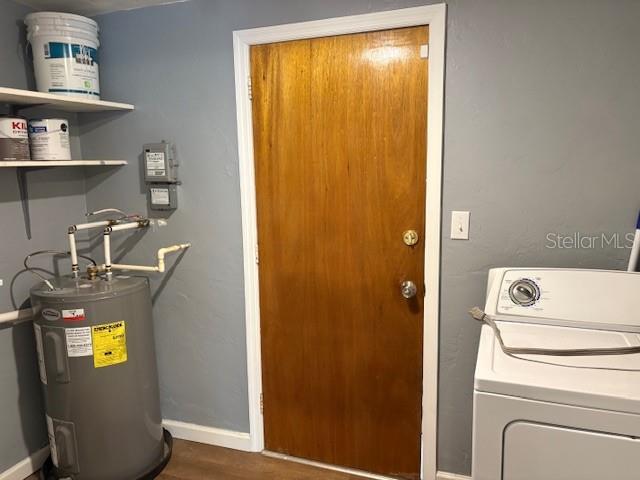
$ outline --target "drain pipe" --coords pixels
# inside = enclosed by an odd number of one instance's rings
[[[31,309],[24,309],[20,310],[12,311],[4,313],[0,313],[0,325],[7,324],[11,324],[16,325],[31,320],[33,316],[33,313]]]
[[[183,244],[178,244],[164,248],[160,248],[157,252],[157,265],[153,266],[118,264],[112,264],[110,267],[114,269],[121,270],[141,271],[148,272],[165,273],[165,257],[167,254],[176,252],[187,249],[191,247],[191,243],[185,243]]]

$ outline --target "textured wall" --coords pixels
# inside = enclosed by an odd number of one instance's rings
[[[591,250],[546,250],[547,232],[574,233],[626,232],[633,228],[638,202],[640,139],[637,130],[640,101],[637,85],[640,5],[637,1],[538,1],[456,0],[448,2],[444,188],[445,233],[451,209],[472,210],[471,241],[458,243],[443,237],[439,442],[439,469],[463,473],[470,471],[472,388],[478,328],[465,314],[468,307],[482,302],[487,270],[494,266],[568,266],[622,268],[629,252],[609,247]],[[90,208],[111,206],[144,211],[146,207],[137,162],[142,143],[165,139],[177,142],[182,162],[181,206],[167,229],[146,236],[125,259],[134,262],[149,261],[158,245],[186,239],[195,243],[173,274],[166,277],[156,303],[156,328],[164,415],[168,418],[246,431],[248,427],[240,213],[231,31],[238,29],[410,6],[426,2],[381,0],[332,0],[320,2],[285,0],[192,1],[188,3],[101,16],[104,97],[136,103],[135,113],[84,118],[83,149],[88,156],[128,158],[131,166],[89,179],[87,199]]]
[[[82,217],[85,210],[85,196],[84,175],[80,169],[48,169],[28,173],[28,180],[33,240],[26,239],[15,168],[1,168],[0,173],[0,278],[4,282],[0,289],[0,312],[15,310],[27,300],[29,288],[35,283],[34,276],[23,272],[22,261],[25,255],[39,249],[66,249],[65,226]],[[40,385],[35,358],[35,346],[31,324],[23,324],[14,328],[0,328],[0,425],[0,473],[47,444]],[[30,68],[23,61],[24,34],[20,20],[31,10],[6,0],[0,1],[0,85],[17,88],[32,88]],[[50,258],[43,258],[33,262],[50,270],[67,265],[64,261],[54,263]],[[72,141],[74,155],[81,155],[76,137]],[[22,113],[31,116],[41,112],[28,110]],[[69,116],[73,130],[75,116]]]
[[[640,137],[638,131],[640,56],[636,50],[640,42],[640,2],[634,1],[462,1],[449,3],[446,90],[444,179],[444,209],[446,234],[451,210],[472,210],[471,241],[465,242],[443,239],[439,427],[439,469],[469,473],[471,450],[472,386],[479,326],[465,314],[469,307],[483,303],[487,269],[498,266],[553,266],[620,269],[626,267],[629,250],[610,248],[586,250],[546,249],[547,233],[598,235],[602,232],[623,234],[632,230],[640,203]]]

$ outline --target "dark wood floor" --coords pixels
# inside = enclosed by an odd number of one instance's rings
[[[165,480],[334,480],[363,480],[359,477],[330,471],[283,460],[271,458],[258,453],[248,453],[181,440],[174,440],[174,446],[172,458],[169,464],[158,479]],[[34,475],[27,480],[37,480],[38,477]]]

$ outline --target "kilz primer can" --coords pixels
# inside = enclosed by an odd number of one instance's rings
[[[30,161],[29,139],[26,119],[20,117],[0,116],[0,161]]]
[[[35,119],[29,121],[29,137],[31,145],[31,156],[32,160],[44,161],[53,160],[71,160],[68,120],[64,119]]]

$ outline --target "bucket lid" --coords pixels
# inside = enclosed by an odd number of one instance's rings
[[[50,122],[48,121],[55,122],[60,122],[69,123],[67,119],[59,118],[33,118],[29,120],[29,123],[38,122]]]
[[[40,25],[51,25],[67,27],[80,27],[79,23],[85,27],[96,31],[96,33],[99,29],[97,22],[87,17],[85,17],[80,15],[58,12],[43,11],[45,12],[34,12],[26,15],[24,21],[26,25],[30,28],[37,24]]]

